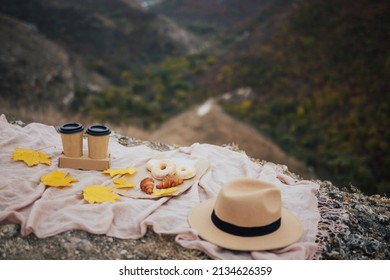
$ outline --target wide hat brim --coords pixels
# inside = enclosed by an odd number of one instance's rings
[[[303,226],[297,216],[282,207],[281,214],[281,226],[275,231],[266,235],[251,237],[246,237],[238,236],[224,232],[215,226],[211,219],[211,215],[213,211],[216,199],[216,197],[203,202],[191,210],[188,217],[188,220],[191,227],[197,230],[200,237],[214,244],[227,249],[243,251],[268,250],[283,248],[299,240],[303,233]],[[249,215],[253,215],[255,213],[249,213]]]

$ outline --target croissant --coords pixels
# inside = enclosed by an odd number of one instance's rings
[[[183,183],[183,179],[180,178],[175,175],[170,175],[170,174],[166,176],[163,179],[157,186],[158,189],[164,189],[168,188],[175,187]]]
[[[140,183],[140,189],[146,193],[148,194],[152,194],[153,192],[154,186],[154,182],[153,178],[149,177],[145,177]]]

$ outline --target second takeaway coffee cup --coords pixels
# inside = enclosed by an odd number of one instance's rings
[[[78,123],[67,123],[62,125],[61,125],[59,129],[57,130],[61,133],[61,137],[63,146],[63,153],[65,156],[72,157],[81,157],[83,154],[83,137],[84,129],[83,125],[82,125]]]
[[[88,156],[93,159],[103,159],[108,157],[108,150],[109,136],[111,132],[109,128],[103,125],[93,125],[89,127],[88,128],[86,132],[88,136]]]

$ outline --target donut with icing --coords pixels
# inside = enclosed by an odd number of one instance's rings
[[[195,167],[187,165],[181,165],[176,167],[176,175],[180,178],[184,180],[192,178],[196,175],[196,171]]]
[[[176,171],[176,164],[172,161],[168,159],[160,159],[162,160],[158,160],[158,162],[153,162],[155,163],[151,164],[151,170],[150,170],[153,177],[160,180],[164,178],[165,176],[170,175],[174,175]]]

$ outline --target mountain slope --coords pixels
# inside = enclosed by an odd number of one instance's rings
[[[69,60],[69,56],[65,50],[56,44],[48,40],[38,32],[34,26],[10,17],[0,14],[0,98],[10,101],[13,105],[33,107],[36,104],[47,105],[53,103],[65,106],[71,100],[75,85],[73,74]]]
[[[180,27],[169,18],[144,11],[142,7],[134,0],[88,0],[82,1],[32,0],[28,1],[14,0],[0,0],[0,12],[5,14],[3,18],[12,19],[13,24],[5,23],[0,27],[2,43],[0,47],[0,77],[2,81],[0,94],[5,101],[18,105],[22,110],[40,108],[45,108],[45,101],[67,113],[69,109],[81,111],[96,118],[96,107],[93,101],[99,97],[109,95],[111,89],[121,87],[121,98],[120,103],[124,104],[123,100],[132,99],[134,94],[127,84],[133,82],[135,76],[142,76],[144,67],[149,63],[159,61],[171,55],[184,55],[197,52],[207,47],[207,43],[199,40],[193,35]],[[17,114],[17,107],[13,107],[13,113]],[[85,104],[86,110],[81,109]],[[23,26],[30,26],[26,30]],[[22,104],[29,104],[27,108]],[[126,91],[125,96],[122,91]]]
[[[186,111],[179,115],[170,119],[161,125],[154,133],[153,131],[149,139],[169,144],[175,144],[183,146],[187,146],[197,142],[202,143],[206,143],[218,145],[235,143],[249,156],[276,163],[287,165],[290,170],[307,178],[311,175],[306,166],[283,152],[280,147],[265,138],[253,129],[227,115],[216,102],[211,99],[202,105]]]
[[[82,60],[76,56],[71,56],[67,50],[58,44],[52,41],[39,32],[35,25],[28,23],[6,15],[0,14],[0,66],[0,98],[4,104],[9,104],[13,113],[19,108],[23,111],[32,111],[45,108],[49,105],[55,110],[67,111],[74,98],[75,92],[79,87],[97,89],[102,90],[108,87],[109,83],[103,77],[92,71],[87,70]]]
[[[114,83],[119,82],[122,71],[135,70],[145,63],[154,62],[160,60],[168,55],[180,55],[198,51],[204,47],[204,43],[178,26],[171,20],[144,10],[132,1],[110,0],[79,1],[33,0],[27,1],[19,0],[0,0],[0,12],[7,14],[35,25],[41,33],[65,48],[71,53],[81,56],[90,70],[97,71],[101,74],[110,78]]]
[[[390,43],[389,39],[390,22],[388,17],[390,6],[388,2],[363,0],[351,1],[332,0],[328,1],[313,0],[311,1],[276,1],[267,9],[275,11],[270,19],[269,13],[261,12],[255,17],[235,27],[238,33],[248,31],[248,36],[235,44],[231,48],[219,62],[218,69],[208,79],[207,88],[214,88],[220,92],[228,91],[245,86],[251,87],[257,93],[255,98],[240,104],[225,104],[224,108],[242,120],[250,123],[279,144],[288,152],[299,158],[305,159],[308,165],[315,167],[316,173],[322,178],[328,178],[340,185],[347,185],[351,183],[370,193],[389,192],[390,179],[388,169],[390,158],[389,138],[390,114],[390,100],[388,96],[390,89]],[[272,27],[273,32],[265,34],[264,24]]]

